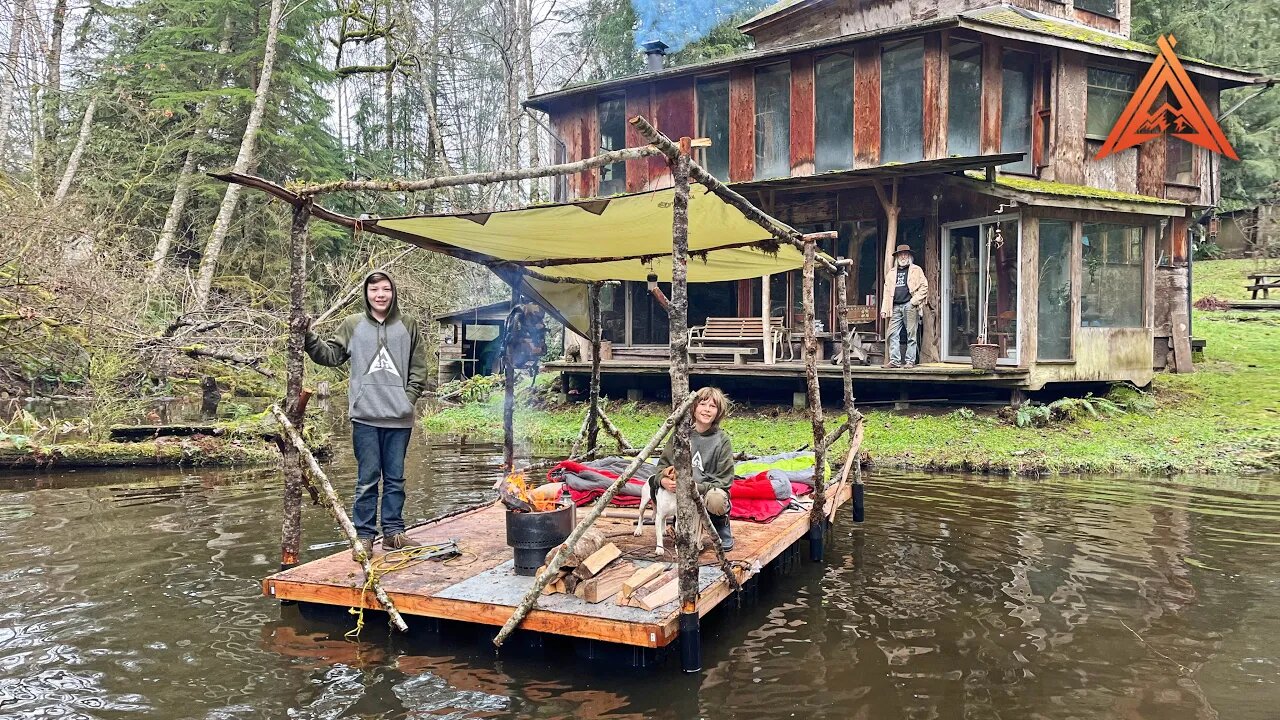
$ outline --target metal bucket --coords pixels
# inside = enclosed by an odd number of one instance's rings
[[[996,368],[999,350],[999,346],[995,344],[971,344],[970,346],[972,367],[977,370],[983,370],[990,371]]]
[[[514,549],[514,574],[532,577],[544,563],[547,552],[567,539],[576,524],[576,509],[572,502],[565,501],[559,509],[553,511],[522,513],[506,511],[506,542]]]

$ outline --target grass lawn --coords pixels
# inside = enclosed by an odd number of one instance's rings
[[[1194,312],[1195,335],[1207,339],[1205,357],[1190,375],[1157,374],[1146,410],[1021,429],[992,410],[907,411],[869,410],[863,450],[875,466],[1031,474],[1081,472],[1206,473],[1280,471],[1280,312]],[[813,440],[806,416],[789,408],[754,408],[736,413],[724,425],[737,449],[759,454],[795,449]],[[517,437],[544,452],[566,451],[576,435],[586,406],[579,404],[550,409],[532,409],[522,402],[516,413]],[[501,397],[497,394],[488,401],[451,409],[422,420],[426,430],[497,440],[501,435]],[[606,410],[633,445],[643,444],[670,410],[664,405],[612,404]],[[1215,261],[1196,263],[1196,286],[1226,287],[1249,272],[1253,261]],[[836,458],[845,452],[844,442],[835,446]],[[828,420],[840,418],[828,409]]]
[[[1222,300],[1250,300],[1250,293],[1244,288],[1248,283],[1246,275],[1264,270],[1280,272],[1280,261],[1271,261],[1265,266],[1253,259],[1226,259],[1228,260],[1198,261],[1193,264],[1192,275],[1192,297],[1193,301],[1212,296]]]

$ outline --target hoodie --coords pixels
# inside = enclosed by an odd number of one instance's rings
[[[352,421],[383,428],[412,428],[415,419],[414,406],[425,390],[428,368],[425,348],[421,342],[417,321],[401,315],[398,304],[398,292],[392,279],[392,299],[385,321],[376,321],[368,300],[367,289],[373,272],[363,282],[365,311],[347,316],[329,338],[321,338],[309,330],[306,335],[304,348],[313,361],[320,365],[337,366],[350,361],[351,371],[348,392],[349,416]]]
[[[695,428],[691,428],[690,439],[694,480],[699,494],[704,495],[713,487],[729,491],[734,475],[733,449],[729,436],[721,430],[718,424],[701,433]],[[674,463],[674,436],[667,442],[657,464],[658,472]]]

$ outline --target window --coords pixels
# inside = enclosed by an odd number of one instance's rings
[[[699,162],[712,175],[726,181],[729,176],[729,82],[727,78],[700,79],[697,83],[697,96],[698,136],[711,139],[712,145],[708,148],[699,148]]]
[[[1194,177],[1194,147],[1185,140],[1170,135],[1166,137],[1166,182],[1186,184],[1195,184]]]
[[[1082,283],[1080,294],[1082,327],[1144,327],[1143,301],[1144,294],[1143,227],[1095,223],[1084,225],[1081,239],[1082,253]]]
[[[1136,77],[1130,73],[1091,67],[1087,70],[1087,98],[1086,137],[1098,140],[1105,140],[1136,89]]]
[[[1116,0],[1076,0],[1074,6],[1079,9],[1114,18],[1118,16],[1116,4]]]
[[[755,179],[763,179],[790,176],[790,127],[789,122],[790,72],[788,63],[780,63],[759,68],[755,70],[756,139]]]
[[[1031,174],[1033,167],[1033,160],[1031,156],[1033,82],[1036,59],[1030,54],[1005,50],[1002,57],[1002,83],[1001,152],[1021,152],[1025,155],[1021,161],[1004,165],[1002,169],[1010,172]]]
[[[1070,251],[1071,247],[1072,223],[1067,221],[1051,220],[1040,220],[1039,225],[1039,268],[1037,349],[1039,358],[1045,360],[1066,360],[1072,358],[1071,335],[1072,294]]]
[[[819,59],[815,67],[815,108],[816,142],[815,167],[818,172],[849,169],[853,167],[853,98],[854,92],[853,59],[850,55],[834,54]]]
[[[622,95],[603,96],[598,102],[597,110],[600,138],[599,144],[601,153],[625,148],[625,131],[626,125],[624,100]],[[600,179],[598,195],[605,196],[626,192],[625,162],[618,162],[600,168]]]
[[[882,46],[881,57],[881,163],[917,161],[923,159],[923,40],[918,39]]]
[[[952,40],[949,45],[948,110],[948,130],[947,151],[949,155],[968,156],[980,154],[982,83],[982,47],[980,43]]]

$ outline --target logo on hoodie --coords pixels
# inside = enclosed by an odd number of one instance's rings
[[[380,349],[378,354],[370,365],[366,375],[370,375],[376,372],[388,372],[397,377],[402,377],[391,358],[387,349],[384,345]]]
[[[700,451],[694,451],[691,463],[693,469],[698,473],[702,473],[704,469],[703,460]]]

